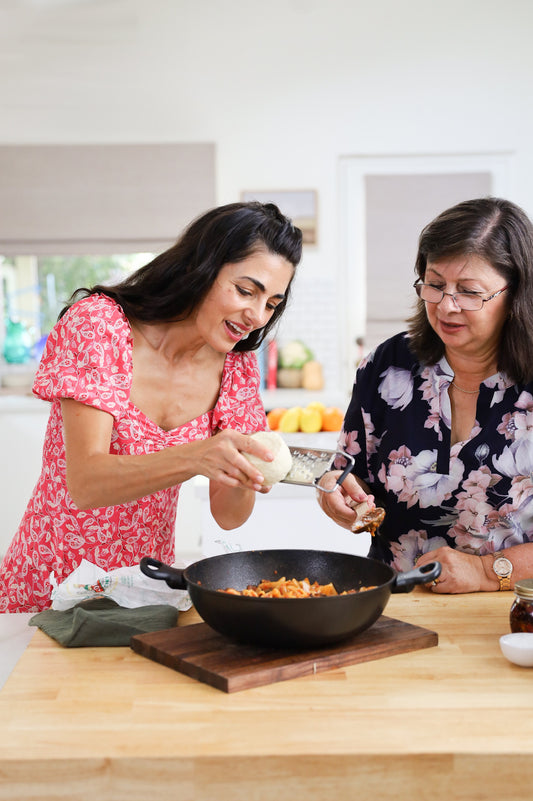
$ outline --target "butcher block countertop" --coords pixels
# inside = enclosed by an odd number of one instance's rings
[[[438,632],[437,646],[228,694],[139,655],[128,647],[64,649],[38,630],[0,694],[0,799],[86,799],[113,800],[179,799],[183,801],[261,801],[278,797],[295,801],[412,799],[418,797],[435,801],[459,801],[508,798],[512,801],[531,801],[533,783],[533,670],[508,663],[499,650],[499,636],[508,632],[512,593],[487,593],[458,596],[437,595],[422,587],[409,594],[391,596],[385,615]],[[193,610],[180,614],[180,625],[200,622]]]

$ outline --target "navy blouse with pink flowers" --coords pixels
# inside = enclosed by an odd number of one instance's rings
[[[533,540],[533,384],[515,386],[500,372],[480,384],[475,424],[469,439],[451,446],[451,411],[448,389],[454,376],[444,357],[434,366],[421,365],[408,347],[408,334],[401,333],[386,341],[364,360],[358,369],[352,397],[339,440],[339,447],[355,457],[354,473],[369,484],[378,504],[386,508],[385,520],[372,541],[369,556],[382,560],[401,572],[412,568],[418,556],[444,544],[478,556]]]

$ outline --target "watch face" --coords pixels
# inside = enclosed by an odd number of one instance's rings
[[[513,568],[512,564],[508,558],[504,557],[499,557],[494,560],[493,565],[493,569],[496,574],[501,577],[506,577],[510,575]]]

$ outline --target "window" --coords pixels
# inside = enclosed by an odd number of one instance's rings
[[[141,143],[93,145],[0,145],[0,359],[0,378],[4,384],[5,363],[1,356],[6,336],[6,323],[18,335],[35,346],[49,331],[69,296],[77,287],[113,282],[172,245],[186,225],[199,214],[215,205],[215,146],[211,143]]]
[[[10,364],[39,358],[47,336],[57,319],[59,313],[74,291],[81,287],[90,287],[98,283],[105,284],[115,283],[154,257],[150,252],[124,255],[80,255],[0,257],[0,298],[3,314],[0,323],[0,340],[3,344],[2,350],[5,360]],[[20,346],[9,349],[12,337]]]

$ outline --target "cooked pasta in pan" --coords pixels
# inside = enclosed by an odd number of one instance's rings
[[[374,588],[375,587],[362,587],[358,589],[352,589],[338,593],[333,583],[323,584],[316,582],[311,583],[308,578],[302,580],[282,578],[274,581],[262,580],[258,585],[248,585],[246,589],[240,591],[233,588],[219,590],[229,594],[252,597],[287,598],[302,598],[347,595]]]

